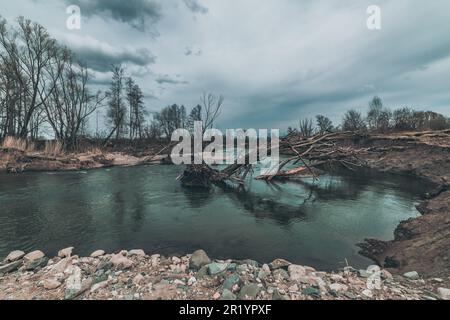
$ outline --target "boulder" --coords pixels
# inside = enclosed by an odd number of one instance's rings
[[[229,290],[225,289],[222,294],[220,300],[227,301],[233,301],[237,299],[237,296],[234,294]]]
[[[303,266],[295,265],[291,265],[288,267],[288,271],[290,276],[290,280],[293,281],[297,281],[299,280],[306,275],[306,270]]]
[[[127,258],[121,254],[120,253],[112,256],[110,261],[116,269],[128,269],[132,267],[133,265],[133,261]]]
[[[60,287],[61,285],[61,281],[60,283],[57,279],[51,278],[44,280],[43,285],[46,290],[54,290]]]
[[[63,249],[58,252],[58,257],[63,258],[67,258],[71,257],[74,249],[74,247],[71,247]]]
[[[235,285],[239,285],[241,282],[241,280],[238,274],[234,273],[225,280],[222,286],[223,289],[226,290],[232,290],[232,289]]]
[[[209,275],[216,275],[221,273],[227,270],[228,264],[226,263],[212,263],[208,265],[208,271]]]
[[[190,269],[197,270],[198,270],[202,267],[211,263],[211,261],[210,259],[204,250],[199,250],[195,252],[194,252],[191,257],[190,260]]]
[[[273,276],[275,279],[276,280],[281,281],[289,279],[289,275],[288,272],[283,269],[275,269],[277,270],[273,271]]]
[[[13,251],[6,257],[5,262],[14,262],[21,259],[25,256],[25,252],[17,250],[15,251]]]
[[[140,249],[134,249],[136,250],[132,250],[128,252],[128,256],[134,256],[145,257],[146,255],[144,251]]]
[[[283,259],[277,259],[270,263],[269,266],[272,270],[281,269],[286,269],[292,264],[288,261]]]
[[[34,271],[36,270],[44,267],[47,266],[49,260],[47,257],[43,257],[43,258],[36,260],[33,261],[25,265],[25,269],[28,271]]]
[[[38,251],[34,251],[27,254],[23,257],[25,263],[28,264],[32,262],[43,258],[45,255],[42,251],[36,250]]]
[[[241,290],[238,297],[242,300],[253,299],[255,299],[261,291],[261,289],[258,285],[254,284],[247,284],[249,285],[245,285]]]
[[[98,250],[94,252],[90,255],[90,257],[95,258],[97,258],[105,255],[105,251],[101,250]]]
[[[439,297],[443,300],[450,300],[450,289],[446,288],[438,288],[437,292],[438,292]]]
[[[81,270],[78,266],[73,266],[72,271],[69,277],[66,282],[65,299],[68,300],[72,299],[78,295],[81,292],[82,288]]]
[[[15,271],[22,265],[22,261],[21,260],[19,261],[11,262],[11,263],[1,266],[0,267],[0,274],[6,274]]]

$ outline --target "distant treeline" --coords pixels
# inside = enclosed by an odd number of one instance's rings
[[[369,108],[366,116],[354,109],[348,110],[344,115],[341,125],[335,126],[329,118],[323,115],[317,115],[315,121],[312,119],[301,119],[298,128],[288,128],[288,134],[296,131],[306,137],[310,137],[318,133],[323,134],[328,132],[341,131],[355,131],[385,133],[399,131],[412,131],[441,130],[450,129],[450,119],[441,114],[430,111],[416,111],[411,108],[405,107],[393,110],[384,107],[381,98],[375,96],[369,104]]]

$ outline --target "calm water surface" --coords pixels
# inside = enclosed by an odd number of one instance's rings
[[[27,251],[39,249],[50,255],[55,255],[60,248],[75,246],[77,254],[86,255],[99,248],[111,252],[124,249],[144,249],[147,253],[186,254],[203,247],[213,258],[250,258],[262,262],[269,262],[276,258],[284,258],[293,262],[327,270],[341,267],[346,259],[355,267],[365,267],[372,262],[358,254],[355,244],[367,238],[392,239],[394,230],[400,221],[417,216],[415,205],[427,187],[423,182],[409,178],[363,174],[342,176],[323,176],[319,182],[313,183],[312,179],[269,186],[263,182],[251,181],[246,191],[237,192],[233,190],[215,188],[211,191],[183,189],[175,179],[182,168],[174,166],[155,166],[68,173],[45,173],[17,175],[0,175],[0,258],[17,249]]]

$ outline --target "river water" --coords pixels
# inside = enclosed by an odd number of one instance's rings
[[[125,249],[144,249],[147,253],[174,254],[186,254],[202,248],[213,258],[253,259],[263,263],[282,257],[292,262],[327,270],[344,266],[346,260],[355,267],[366,267],[371,261],[359,255],[355,244],[369,238],[388,240],[393,239],[393,231],[400,221],[420,215],[414,207],[428,186],[416,179],[389,175],[357,174],[334,176],[322,176],[318,183],[307,177],[300,182],[280,183],[276,185],[250,180],[246,190],[215,188],[209,191],[185,189],[175,180],[183,168],[175,166],[152,166],[63,173],[34,173],[19,175],[0,175],[0,259],[13,250],[29,251],[39,249],[52,256],[62,248],[74,246],[78,255],[88,255],[99,248],[109,252]]]

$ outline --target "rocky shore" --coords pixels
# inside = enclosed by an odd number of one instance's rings
[[[450,277],[425,279],[417,272],[411,271],[401,276],[394,275],[375,266],[370,267],[366,270],[356,270],[349,266],[332,273],[320,272],[310,267],[295,265],[281,259],[263,265],[251,260],[238,261],[230,260],[225,261],[211,260],[203,249],[182,257],[165,257],[158,255],[146,255],[143,250],[122,251],[116,254],[107,254],[101,250],[93,252],[89,257],[73,256],[74,248],[67,248],[59,252],[58,256],[50,259],[41,251],[36,251],[26,254],[20,251],[11,252],[0,265],[0,300],[188,300],[384,300],[388,299],[403,300],[450,300]]]

